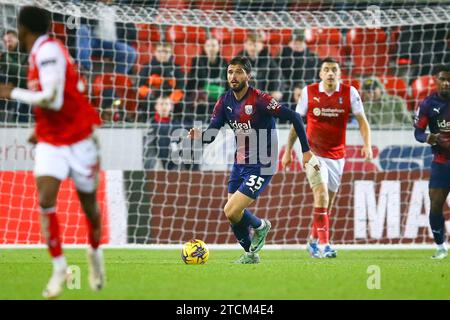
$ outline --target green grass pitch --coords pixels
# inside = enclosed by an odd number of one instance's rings
[[[370,299],[450,299],[450,259],[435,261],[429,259],[433,250],[340,250],[338,258],[315,260],[310,258],[304,250],[266,250],[261,252],[261,263],[257,265],[234,265],[230,263],[240,255],[240,251],[232,250],[211,250],[209,263],[202,265],[186,265],[182,262],[179,250],[129,250],[105,249],[105,257],[108,282],[104,290],[97,293],[90,291],[87,282],[87,267],[85,250],[75,249],[65,251],[70,265],[77,265],[81,271],[80,289],[66,289],[60,299],[226,299]],[[20,249],[21,250],[5,249],[0,251],[0,299],[41,299],[41,292],[51,273],[51,264],[46,250]],[[373,278],[375,275],[369,266],[378,266],[380,273],[380,288],[368,289],[368,282],[374,284]]]

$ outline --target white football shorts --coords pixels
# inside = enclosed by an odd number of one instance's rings
[[[320,160],[321,164],[321,173],[323,182],[328,185],[328,190],[332,192],[337,192],[340,186],[343,172],[345,163],[345,158],[339,159],[332,159],[316,156]]]
[[[97,187],[100,165],[100,157],[98,144],[94,138],[90,137],[86,139],[68,146],[57,146],[43,142],[39,142],[36,147],[35,154],[35,161],[34,174],[36,177],[45,176],[50,176],[62,181],[69,177],[72,178],[78,191],[85,193],[91,193],[95,191]]]

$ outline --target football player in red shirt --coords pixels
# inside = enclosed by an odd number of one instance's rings
[[[21,47],[29,53],[28,90],[0,84],[0,98],[13,99],[32,105],[35,113],[36,125],[34,135],[37,142],[35,156],[35,166],[34,170],[39,198],[42,227],[53,262],[53,273],[43,293],[45,298],[55,298],[60,294],[67,277],[67,263],[62,251],[61,241],[56,213],[56,201],[61,182],[69,176],[75,183],[79,198],[87,219],[90,247],[88,251],[88,259],[90,268],[89,283],[93,290],[100,290],[104,283],[104,272],[102,252],[99,247],[101,236],[101,219],[97,203],[96,194],[99,169],[99,150],[94,136],[94,129],[102,123],[99,116],[83,95],[83,87],[77,68],[64,45],[58,40],[51,38],[47,35],[51,22],[49,14],[45,9],[26,5],[21,10],[18,17],[19,42]]]
[[[363,105],[358,92],[354,87],[340,83],[340,68],[338,62],[331,58],[326,58],[321,62],[320,76],[321,82],[306,86],[303,90],[296,111],[307,118],[307,136],[312,151],[320,161],[320,174],[308,178],[314,197],[314,215],[311,235],[308,244],[308,251],[313,258],[333,258],[337,256],[336,251],[331,248],[329,242],[329,215],[338,189],[340,185],[345,161],[346,127],[351,113],[356,117],[364,144],[361,152],[367,161],[372,161],[371,135],[370,128],[364,113]],[[297,137],[295,131],[291,129],[282,163],[283,167],[288,167],[292,161],[292,148]],[[323,248],[319,249],[318,242]]]

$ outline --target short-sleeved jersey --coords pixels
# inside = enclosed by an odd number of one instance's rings
[[[417,111],[415,123],[415,127],[419,129],[426,130],[428,125],[430,132],[434,134],[441,133],[449,134],[450,130],[450,102],[442,99],[437,93],[433,93],[422,101]],[[431,146],[434,157],[433,161],[440,163],[450,163],[450,155],[438,145]]]
[[[296,111],[303,116],[306,116],[307,124],[306,132],[311,149],[315,154],[325,158],[336,159],[345,158],[346,130],[351,111],[354,115],[364,113],[362,102],[357,90],[354,87],[339,83],[336,88],[335,92],[329,95],[325,92],[323,82],[306,86],[303,90]]]
[[[235,97],[232,90],[229,90],[220,97],[215,106],[212,116],[209,128],[214,128],[218,129],[226,123],[234,130],[237,144],[237,149],[235,155],[235,162],[238,164],[254,164],[260,166],[269,164],[260,162],[260,150],[265,156],[270,157],[273,147],[277,153],[278,146],[272,146],[272,134],[276,139],[276,130],[275,119],[282,111],[281,105],[273,98],[269,95],[250,86],[248,90],[243,98],[239,102]],[[244,137],[252,135],[258,139],[252,142]],[[265,141],[260,143],[260,139],[264,139]],[[260,149],[267,147],[267,151]]]
[[[41,74],[41,69],[45,69],[45,72],[51,71],[65,75],[63,82],[62,106],[59,110],[55,110],[35,106],[34,110],[36,121],[35,133],[39,142],[45,142],[55,145],[70,145],[86,138],[91,135],[95,126],[101,124],[100,116],[83,95],[83,91],[80,87],[82,83],[76,65],[65,47],[59,40],[51,38],[45,35],[38,38],[32,48],[29,59],[28,84],[28,89],[34,91],[42,91],[40,80]]]

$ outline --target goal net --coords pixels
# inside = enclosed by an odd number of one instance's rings
[[[98,131],[102,150],[102,171],[98,194],[105,230],[102,243],[114,245],[147,244],[178,245],[192,238],[199,238],[210,244],[237,244],[223,211],[227,196],[227,180],[234,158],[234,137],[230,129],[223,129],[214,144],[186,149],[186,131],[193,126],[206,127],[216,99],[226,90],[226,64],[235,55],[248,55],[253,62],[252,85],[275,96],[281,103],[294,109],[304,86],[318,81],[320,59],[332,57],[339,61],[342,71],[341,82],[355,86],[363,99],[366,115],[371,125],[374,162],[366,163],[361,155],[362,140],[354,116],[348,122],[346,160],[342,184],[330,217],[331,238],[334,244],[431,244],[432,236],[428,226],[428,171],[432,158],[430,147],[415,142],[412,124],[413,114],[420,101],[435,89],[434,73],[437,66],[450,62],[450,1],[393,1],[375,5],[373,1],[294,1],[228,0],[90,1],[0,0],[0,82],[26,87],[27,57],[17,48],[17,13],[22,5],[35,4],[50,10],[52,20],[51,35],[64,43],[79,66],[86,86],[86,95],[101,114],[104,124]],[[26,142],[34,126],[31,106],[0,99],[0,245],[32,245],[41,243],[38,203],[33,174],[34,146]],[[313,198],[300,164],[301,151],[297,142],[295,162],[288,171],[278,170],[268,187],[250,209],[259,216],[269,218],[273,227],[267,243],[274,245],[304,245],[312,224]],[[72,182],[66,181],[62,185],[57,204],[64,244],[87,244],[85,222]],[[288,123],[278,123],[278,160],[282,157],[289,130]],[[450,218],[447,205],[444,216]]]

